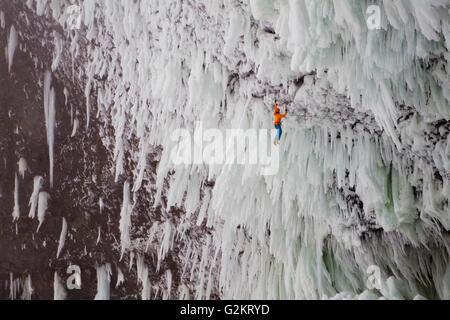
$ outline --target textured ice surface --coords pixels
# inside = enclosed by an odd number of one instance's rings
[[[259,299],[370,298],[384,297],[389,299],[430,297],[449,298],[449,254],[450,140],[448,123],[450,116],[450,79],[448,71],[450,40],[449,2],[441,0],[376,1],[382,12],[379,29],[368,30],[366,9],[373,1],[327,0],[240,1],[230,0],[175,1],[89,1],[82,2],[87,39],[97,43],[88,49],[88,61],[84,69],[87,123],[89,129],[92,92],[96,92],[99,117],[114,129],[114,137],[104,136],[104,143],[113,152],[116,180],[128,173],[126,163],[133,161],[133,189],[128,181],[124,185],[120,224],[120,242],[122,255],[136,251],[139,280],[142,284],[142,298],[151,298],[153,292],[148,277],[148,268],[138,256],[145,249],[154,248],[157,272],[171,251],[174,239],[183,238],[187,230],[196,224],[210,226],[213,234],[206,234],[199,243],[186,242],[186,250],[177,254],[184,263],[183,274],[176,292],[172,290],[173,280],[171,272],[164,273],[154,290],[163,292],[163,298],[209,298],[212,289],[226,299],[253,298]],[[280,148],[280,171],[275,176],[261,176],[255,167],[211,165],[174,166],[170,161],[171,133],[181,127],[193,132],[198,120],[207,128],[272,128],[271,109],[275,97],[290,110]],[[182,208],[186,215],[178,226],[164,216],[148,230],[146,239],[131,237],[134,195],[150,177],[155,179],[155,205],[166,204],[166,210]],[[50,160],[53,164],[54,94],[47,72],[44,83],[45,109]],[[163,147],[156,178],[146,173],[148,151],[155,145]],[[98,298],[109,298],[109,272],[106,266],[97,268]],[[367,268],[375,264],[381,269],[382,287],[378,290],[366,290]],[[48,8],[57,21],[63,11],[59,1],[35,1],[38,16]],[[76,56],[78,42],[73,37],[72,56]],[[53,65],[58,67],[58,42]],[[43,218],[40,196],[38,217]],[[74,121],[73,134],[77,133],[78,123]]]

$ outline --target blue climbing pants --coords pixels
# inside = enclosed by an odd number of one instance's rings
[[[281,125],[275,125],[275,130],[276,128],[278,132],[275,140],[279,140],[277,141],[281,140],[282,132],[282,130]]]

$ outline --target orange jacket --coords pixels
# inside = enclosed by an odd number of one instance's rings
[[[274,121],[275,125],[280,125],[281,123],[281,119],[287,116],[287,110],[284,115],[281,115],[280,113],[280,109],[278,108],[276,103],[275,102],[274,117]]]

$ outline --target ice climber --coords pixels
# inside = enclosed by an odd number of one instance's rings
[[[278,145],[280,141],[282,133],[282,129],[281,124],[282,118],[286,117],[287,113],[287,109],[286,112],[282,115],[280,114],[280,110],[277,106],[277,100],[275,100],[274,111],[274,121],[275,127],[277,130],[277,135],[274,142],[275,145]]]

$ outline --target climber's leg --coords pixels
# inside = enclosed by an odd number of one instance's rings
[[[275,125],[275,127],[277,130],[277,135],[275,140],[279,140],[278,141],[281,139],[282,131],[281,125]]]
[[[278,145],[281,138],[282,132],[281,125],[275,125],[276,131],[277,129],[277,133],[274,143],[276,145]]]

